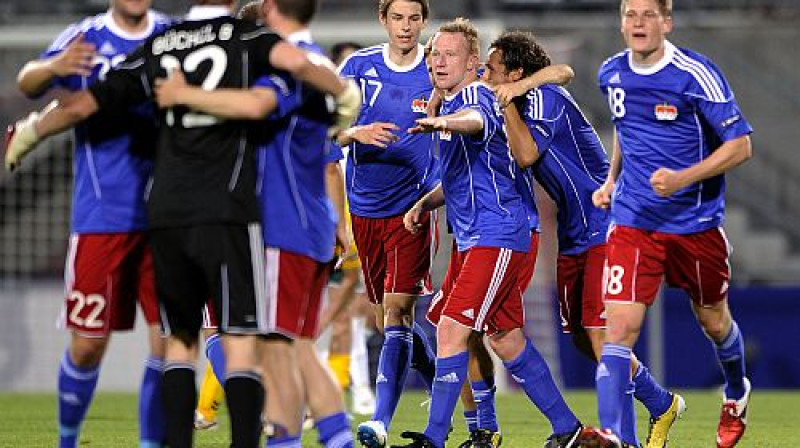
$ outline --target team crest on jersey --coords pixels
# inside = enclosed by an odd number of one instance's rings
[[[421,99],[416,99],[412,100],[412,111],[416,113],[425,113],[427,109],[428,104],[428,100],[423,98],[419,98]]]
[[[451,140],[452,134],[450,131],[439,131],[439,136],[440,140],[449,141]]]
[[[678,116],[678,110],[677,106],[666,103],[662,103],[655,106],[655,110],[654,110],[657,120],[662,121],[674,121]]]

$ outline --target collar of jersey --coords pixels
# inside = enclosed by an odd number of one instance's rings
[[[223,6],[196,6],[192,6],[184,19],[192,21],[212,19],[225,16],[231,16],[231,11],[229,7]]]
[[[313,43],[312,36],[310,30],[306,28],[306,29],[299,30],[290,34],[286,36],[286,40],[295,45],[301,42],[309,43]]]
[[[142,40],[148,37],[152,34],[155,24],[155,18],[153,12],[149,10],[147,13],[147,27],[143,31],[136,33],[129,32],[123,29],[114,21],[110,8],[103,17],[103,21],[105,25],[112,33],[121,38],[128,40]]]
[[[476,80],[465,86],[460,89],[460,90],[456,92],[451,95],[445,95],[444,100],[449,102],[456,98],[459,94],[469,87],[471,86],[482,85],[486,86],[486,85],[483,81],[477,80]]]
[[[422,44],[418,44],[417,53],[415,60],[411,63],[405,66],[401,66],[396,64],[392,62],[389,56],[389,43],[384,43],[382,53],[385,64],[392,70],[396,72],[408,72],[412,70],[418,66],[422,60],[424,56],[424,47]]]
[[[677,48],[669,41],[665,39],[665,50],[664,55],[661,60],[650,66],[644,67],[639,65],[637,66],[633,61],[632,51],[628,50],[628,62],[631,69],[634,73],[641,75],[651,75],[656,73],[672,62]]]

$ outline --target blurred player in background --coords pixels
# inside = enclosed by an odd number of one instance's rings
[[[422,196],[431,190],[438,180],[438,166],[435,159],[431,135],[411,135],[405,130],[412,127],[415,119],[425,116],[427,101],[432,89],[419,38],[429,15],[428,0],[380,0],[378,16],[388,35],[388,43],[360,50],[351,55],[340,68],[341,75],[355,80],[361,85],[364,98],[360,115],[355,126],[338,135],[338,144],[350,147],[347,160],[347,190],[355,240],[362,266],[365,284],[370,301],[376,305],[378,322],[385,335],[376,382],[377,406],[371,420],[359,425],[358,438],[367,447],[385,447],[387,429],[395,412],[413,356],[427,356],[424,350],[413,351],[414,306],[419,295],[430,292],[430,265],[435,242],[435,227],[428,212],[423,217],[424,230],[413,236],[403,228],[403,214]]]
[[[533,175],[557,206],[559,252],[557,268],[557,286],[563,331],[572,334],[576,347],[595,362],[600,359],[605,335],[605,320],[603,316],[602,281],[609,217],[609,211],[592,207],[591,195],[606,179],[609,165],[605,151],[596,133],[574,100],[565,89],[552,85],[531,89],[531,75],[550,65],[549,56],[529,33],[511,32],[505,34],[491,44],[486,76],[506,106],[503,111],[511,149],[517,163],[523,167],[531,167]],[[634,359],[633,376],[634,394],[651,413],[651,423],[646,448],[665,448],[669,428],[686,407],[682,397],[668,392],[655,382],[645,366]],[[623,440],[633,446],[639,446],[635,430],[633,409],[629,408],[622,426]]]
[[[194,367],[203,307],[210,296],[219,320],[226,357],[225,391],[231,420],[232,446],[255,447],[259,443],[264,394],[257,370],[257,335],[268,331],[265,284],[259,206],[256,194],[257,174],[250,129],[244,122],[224,120],[183,107],[172,107],[161,111],[157,154],[148,206],[157,291],[163,312],[162,324],[168,335],[163,391],[167,422],[167,443],[174,448],[192,446],[192,423],[196,397]],[[183,68],[190,82],[208,88],[249,87],[251,80],[283,69],[324,91],[336,95],[337,126],[348,127],[361,101],[356,85],[341,79],[318,57],[313,57],[264,29],[230,17],[235,0],[198,1],[184,20],[137,49],[106,80],[16,124],[8,145],[5,164],[13,168],[40,140],[92,116],[98,110],[109,113],[149,100],[167,73]]]
[[[375,410],[375,397],[370,383],[369,362],[367,347],[367,317],[372,314],[362,280],[361,268],[355,243],[351,238],[351,246],[342,254],[343,258],[340,268],[333,275],[338,278],[338,282],[331,282],[328,288],[329,303],[320,320],[320,326],[323,330],[330,324],[330,337],[327,358],[329,366],[334,373],[342,389],[350,389],[352,397],[351,412],[361,415],[371,415]],[[352,228],[347,205],[342,163],[328,164],[327,175],[329,184],[328,193],[332,199],[341,194],[343,203],[346,229],[352,236]],[[338,66],[352,53],[363,48],[360,44],[353,42],[341,42],[331,46],[330,59]]]
[[[208,92],[198,87],[188,87],[177,73],[172,79],[160,85],[157,93],[161,107],[170,107],[179,104],[226,118],[258,119],[272,103],[277,92],[277,109],[260,127],[263,146],[259,152],[259,190],[266,250],[265,272],[268,298],[267,309],[268,323],[267,338],[263,345],[263,370],[270,398],[267,402],[267,415],[272,429],[266,446],[299,447],[301,426],[306,404],[314,416],[322,445],[334,447],[353,446],[353,441],[341,394],[332,376],[317,357],[313,343],[317,333],[323,289],[326,284],[333,259],[337,225],[333,205],[327,196],[324,176],[327,165],[343,158],[337,146],[332,147],[327,135],[331,120],[324,95],[287,76],[260,77],[252,90]],[[308,26],[317,8],[316,0],[264,0],[260,9],[263,22],[295,45],[317,54],[323,51],[312,42]],[[348,235],[339,234],[340,248],[349,246]]]
[[[554,431],[553,439],[574,439],[582,426],[562,398],[543,359],[523,333],[524,316],[520,278],[524,276],[526,256],[531,244],[529,215],[515,181],[519,170],[514,166],[491,89],[478,81],[479,43],[477,30],[467,20],[459,19],[441,26],[435,35],[431,57],[436,87],[446,93],[438,117],[419,119],[410,132],[437,133],[442,163],[442,185],[418,201],[406,217],[414,232],[421,227],[420,214],[446,204],[448,220],[458,245],[458,250],[448,269],[448,277],[454,280],[443,285],[442,308],[432,307],[427,316],[437,325],[437,358],[428,423],[424,433],[404,432],[403,437],[413,440],[406,447],[443,447],[450,427],[452,414],[468,372],[468,344],[472,334],[486,332],[491,346],[529,397],[550,421]],[[488,441],[478,446],[493,446]]]
[[[145,188],[152,171],[152,148],[155,137],[155,122],[151,112],[143,110],[111,116],[97,116],[75,128],[74,182],[72,208],[72,233],[65,271],[67,295],[61,321],[72,333],[70,344],[61,361],[58,378],[59,406],[59,447],[75,447],[78,443],[81,427],[95,391],[101,363],[112,332],[133,329],[138,301],[147,322],[150,349],[139,393],[140,447],[160,447],[164,437],[164,418],[161,403],[161,381],[164,353],[152,267],[152,258],[145,233],[147,226]],[[81,90],[100,80],[148,37],[166,28],[167,18],[150,10],[151,0],[112,0],[108,12],[87,18],[67,28],[38,59],[28,62],[19,72],[18,85],[28,97],[36,97],[52,89]]]
[[[751,127],[742,114],[722,73],[708,58],[690,50],[678,48],[666,39],[673,26],[671,0],[622,0],[621,5],[621,31],[628,49],[608,59],[599,70],[599,86],[607,96],[615,127],[614,149],[608,178],[593,195],[595,205],[611,209],[613,226],[608,238],[606,282],[604,296],[608,329],[597,374],[600,429],[588,428],[580,438],[589,446],[620,446],[621,425],[630,386],[631,349],[636,342],[648,307],[654,303],[662,280],[689,293],[698,322],[713,343],[726,380],[723,405],[716,440],[718,448],[735,447],[745,429],[751,385],[746,377],[743,337],[730,313],[727,297],[730,275],[729,244],[721,227],[724,213],[724,173],[751,157]]]

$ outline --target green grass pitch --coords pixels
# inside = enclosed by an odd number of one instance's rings
[[[56,447],[56,398],[54,394],[34,394],[0,393],[0,447]],[[748,430],[738,447],[771,448],[796,446],[800,444],[794,431],[800,416],[800,391],[756,391],[751,400]],[[137,447],[137,403],[135,394],[100,393],[96,397],[83,428],[80,447]],[[709,448],[715,446],[714,437],[720,406],[719,394],[709,391],[684,391],[689,410],[673,428],[670,446],[674,448]],[[510,448],[528,448],[541,446],[550,432],[549,424],[521,393],[498,396],[498,414],[505,440],[503,446]],[[427,412],[420,404],[426,397],[422,393],[413,392],[404,395],[390,433],[390,444],[400,442],[399,433],[404,430],[424,430]],[[566,394],[566,400],[584,422],[590,424],[596,422],[596,404],[593,391],[571,391]],[[223,416],[220,430],[196,433],[195,444],[198,448],[227,447],[229,425]],[[450,438],[448,446],[455,446],[466,438],[460,406],[453,421],[455,429]],[[639,434],[643,439],[648,428],[643,408],[639,407]],[[316,435],[313,431],[304,434],[303,447],[317,447]],[[362,420],[356,417],[354,426]]]

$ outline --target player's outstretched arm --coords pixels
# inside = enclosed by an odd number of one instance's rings
[[[417,201],[412,208],[408,210],[404,216],[404,226],[410,233],[417,233],[422,226],[421,222],[421,218],[423,214],[436,209],[444,205],[444,194],[441,184],[440,184]]]
[[[510,148],[514,159],[520,167],[525,168],[534,164],[540,155],[538,145],[524,121],[523,121],[515,105],[512,101],[503,110],[503,114],[506,125],[506,132]]]
[[[392,123],[384,122],[376,122],[370,124],[355,126],[346,129],[336,134],[336,142],[341,146],[346,146],[356,142],[375,146],[384,149],[390,144],[400,139],[394,132],[400,129],[398,126]]]
[[[410,133],[430,133],[438,131],[442,131],[468,135],[476,134],[483,131],[484,123],[482,114],[475,109],[468,108],[459,111],[453,114],[437,117],[429,117],[416,120],[416,126],[407,130]]]
[[[92,43],[85,42],[82,32],[61,52],[49,58],[33,60],[26,63],[17,75],[18,86],[23,93],[30,97],[35,97],[43,93],[50,85],[54,78],[72,75],[85,76],[90,76],[94,65],[95,47]]]
[[[93,95],[88,91],[81,91],[67,96],[62,100],[55,100],[49,104],[41,112],[33,112],[25,119],[18,122],[9,129],[5,158],[5,165],[7,169],[12,170],[16,168],[24,157],[37,146],[40,141],[70,128],[89,117],[98,110],[98,104]]]
[[[258,120],[265,117],[277,108],[277,96],[274,90],[268,88],[256,87],[249,89],[223,89],[207,90],[188,84],[183,73],[175,68],[167,78],[160,78],[155,81],[154,93],[159,107],[166,108],[182,105],[192,109],[222,118]]]
[[[492,88],[497,98],[498,103],[504,106],[508,104],[516,97],[523,95],[530,90],[545,84],[549,84],[566,85],[574,79],[575,74],[573,70],[569,65],[563,64],[558,64],[545,67],[538,71],[527,77],[515,82],[497,85]]]
[[[660,168],[653,173],[650,179],[651,186],[656,194],[663,197],[668,197],[680,190],[690,185],[721,174],[741,164],[753,156],[750,136],[746,135],[725,142],[701,162],[684,169],[677,171],[666,168]]]

